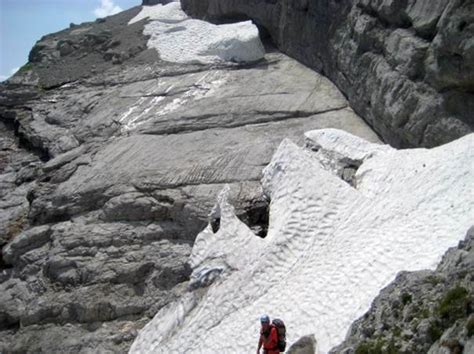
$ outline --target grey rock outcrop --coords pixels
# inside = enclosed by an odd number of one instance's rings
[[[340,1],[300,0],[296,1],[280,0],[255,1],[251,0],[182,0],[183,9],[191,15],[217,22],[225,22],[250,18],[269,34],[279,49],[330,78],[347,96],[353,108],[388,142],[396,147],[435,146],[455,139],[473,130],[474,74],[474,2],[460,0],[414,1],[376,0]]]
[[[18,147],[18,138],[15,138],[13,131],[0,121],[0,211],[0,248],[4,246],[17,234],[28,226],[28,220],[29,203],[27,198],[29,191],[33,189],[35,185],[35,180],[40,174],[42,163],[40,157],[33,153],[25,150]],[[3,258],[0,254],[0,269],[4,264]]]
[[[470,353],[474,347],[474,228],[472,227],[458,247],[448,250],[435,271],[403,272],[398,275],[395,281],[385,288],[373,302],[370,310],[352,325],[344,342],[330,352],[335,353],[445,353]]]
[[[300,338],[288,349],[287,354],[312,354],[316,353],[317,349],[317,343],[315,338],[313,335],[309,335]]]
[[[0,352],[72,352],[83,353],[125,352],[140,329],[161,308],[188,290],[189,270],[186,264],[195,236],[206,224],[217,194],[225,184],[231,184],[231,196],[239,216],[261,236],[265,235],[266,202],[259,181],[262,170],[283,138],[301,139],[305,130],[327,127],[341,128],[375,142],[379,138],[348,106],[346,99],[327,79],[280,53],[269,50],[264,60],[254,64],[182,65],[162,61],[156,51],[147,49],[143,30],[145,20],[126,26],[140,9],[131,9],[115,16],[84,24],[44,37],[32,50],[31,62],[6,83],[0,84],[0,114],[1,122],[0,181],[2,188],[0,218],[8,231],[1,239],[0,280]]]

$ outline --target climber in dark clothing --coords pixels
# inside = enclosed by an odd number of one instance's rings
[[[262,315],[260,319],[261,325],[260,336],[258,345],[257,354],[260,354],[260,350],[263,344],[263,354],[279,354],[280,352],[278,348],[278,333],[276,328],[270,324],[270,319],[268,315]]]

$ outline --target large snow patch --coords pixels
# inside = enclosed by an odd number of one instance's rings
[[[259,327],[258,318],[261,313],[285,319],[290,344],[303,335],[314,334],[318,342],[319,351],[323,353],[342,341],[351,323],[366,311],[377,294],[402,270],[411,271],[435,267],[446,250],[462,239],[474,219],[474,197],[472,187],[474,183],[474,134],[435,149],[396,150],[387,146],[371,144],[344,132],[328,129],[306,133],[307,148],[300,148],[288,140],[283,141],[268,167],[264,169],[263,187],[271,199],[268,236],[264,239],[257,238],[235,215],[226,198],[227,190],[223,191],[213,212],[220,220],[220,229],[215,233],[208,227],[198,235],[190,260],[193,270],[189,292],[178,301],[163,308],[140,333],[131,348],[131,353],[246,353],[255,351]],[[337,176],[345,164],[360,165],[355,176],[355,189]]]
[[[199,20],[191,19],[182,11],[180,2],[173,2],[166,5],[143,6],[141,12],[128,23],[131,24],[146,18],[150,21],[145,27],[144,34],[151,36],[146,46],[156,49],[159,53],[161,58],[166,61],[182,63],[209,63],[225,61],[242,62],[252,62],[263,58],[265,51],[259,37],[258,28],[249,21],[232,24],[216,25]]]

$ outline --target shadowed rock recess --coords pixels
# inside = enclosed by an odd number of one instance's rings
[[[31,50],[29,61],[8,81],[0,84],[0,247],[0,353],[91,353],[126,352],[140,329],[164,306],[187,292],[190,270],[186,264],[195,237],[206,225],[218,192],[228,183],[237,214],[258,236],[265,237],[268,221],[268,204],[260,184],[261,172],[282,140],[287,137],[302,144],[304,131],[327,127],[344,129],[374,142],[380,139],[349,106],[345,98],[329,80],[271,48],[263,59],[254,63],[178,64],[161,60],[158,51],[147,47],[147,37],[143,35],[146,19],[127,25],[142,9],[137,7],[114,16],[83,24],[43,37]]]
[[[436,146],[455,139],[472,131],[474,124],[474,5],[473,1],[453,0],[359,0],[355,1],[343,0],[182,0],[183,9],[189,14],[216,22],[223,22],[244,17],[253,19],[255,23],[266,29],[280,50],[322,73],[332,80],[348,98],[351,105],[387,142],[396,147]]]

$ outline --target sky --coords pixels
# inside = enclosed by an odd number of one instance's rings
[[[35,43],[44,35],[56,32],[68,27],[71,22],[77,24],[88,21],[92,21],[99,17],[108,16],[141,4],[143,0],[0,0],[0,81],[5,80],[28,61],[28,54]]]

